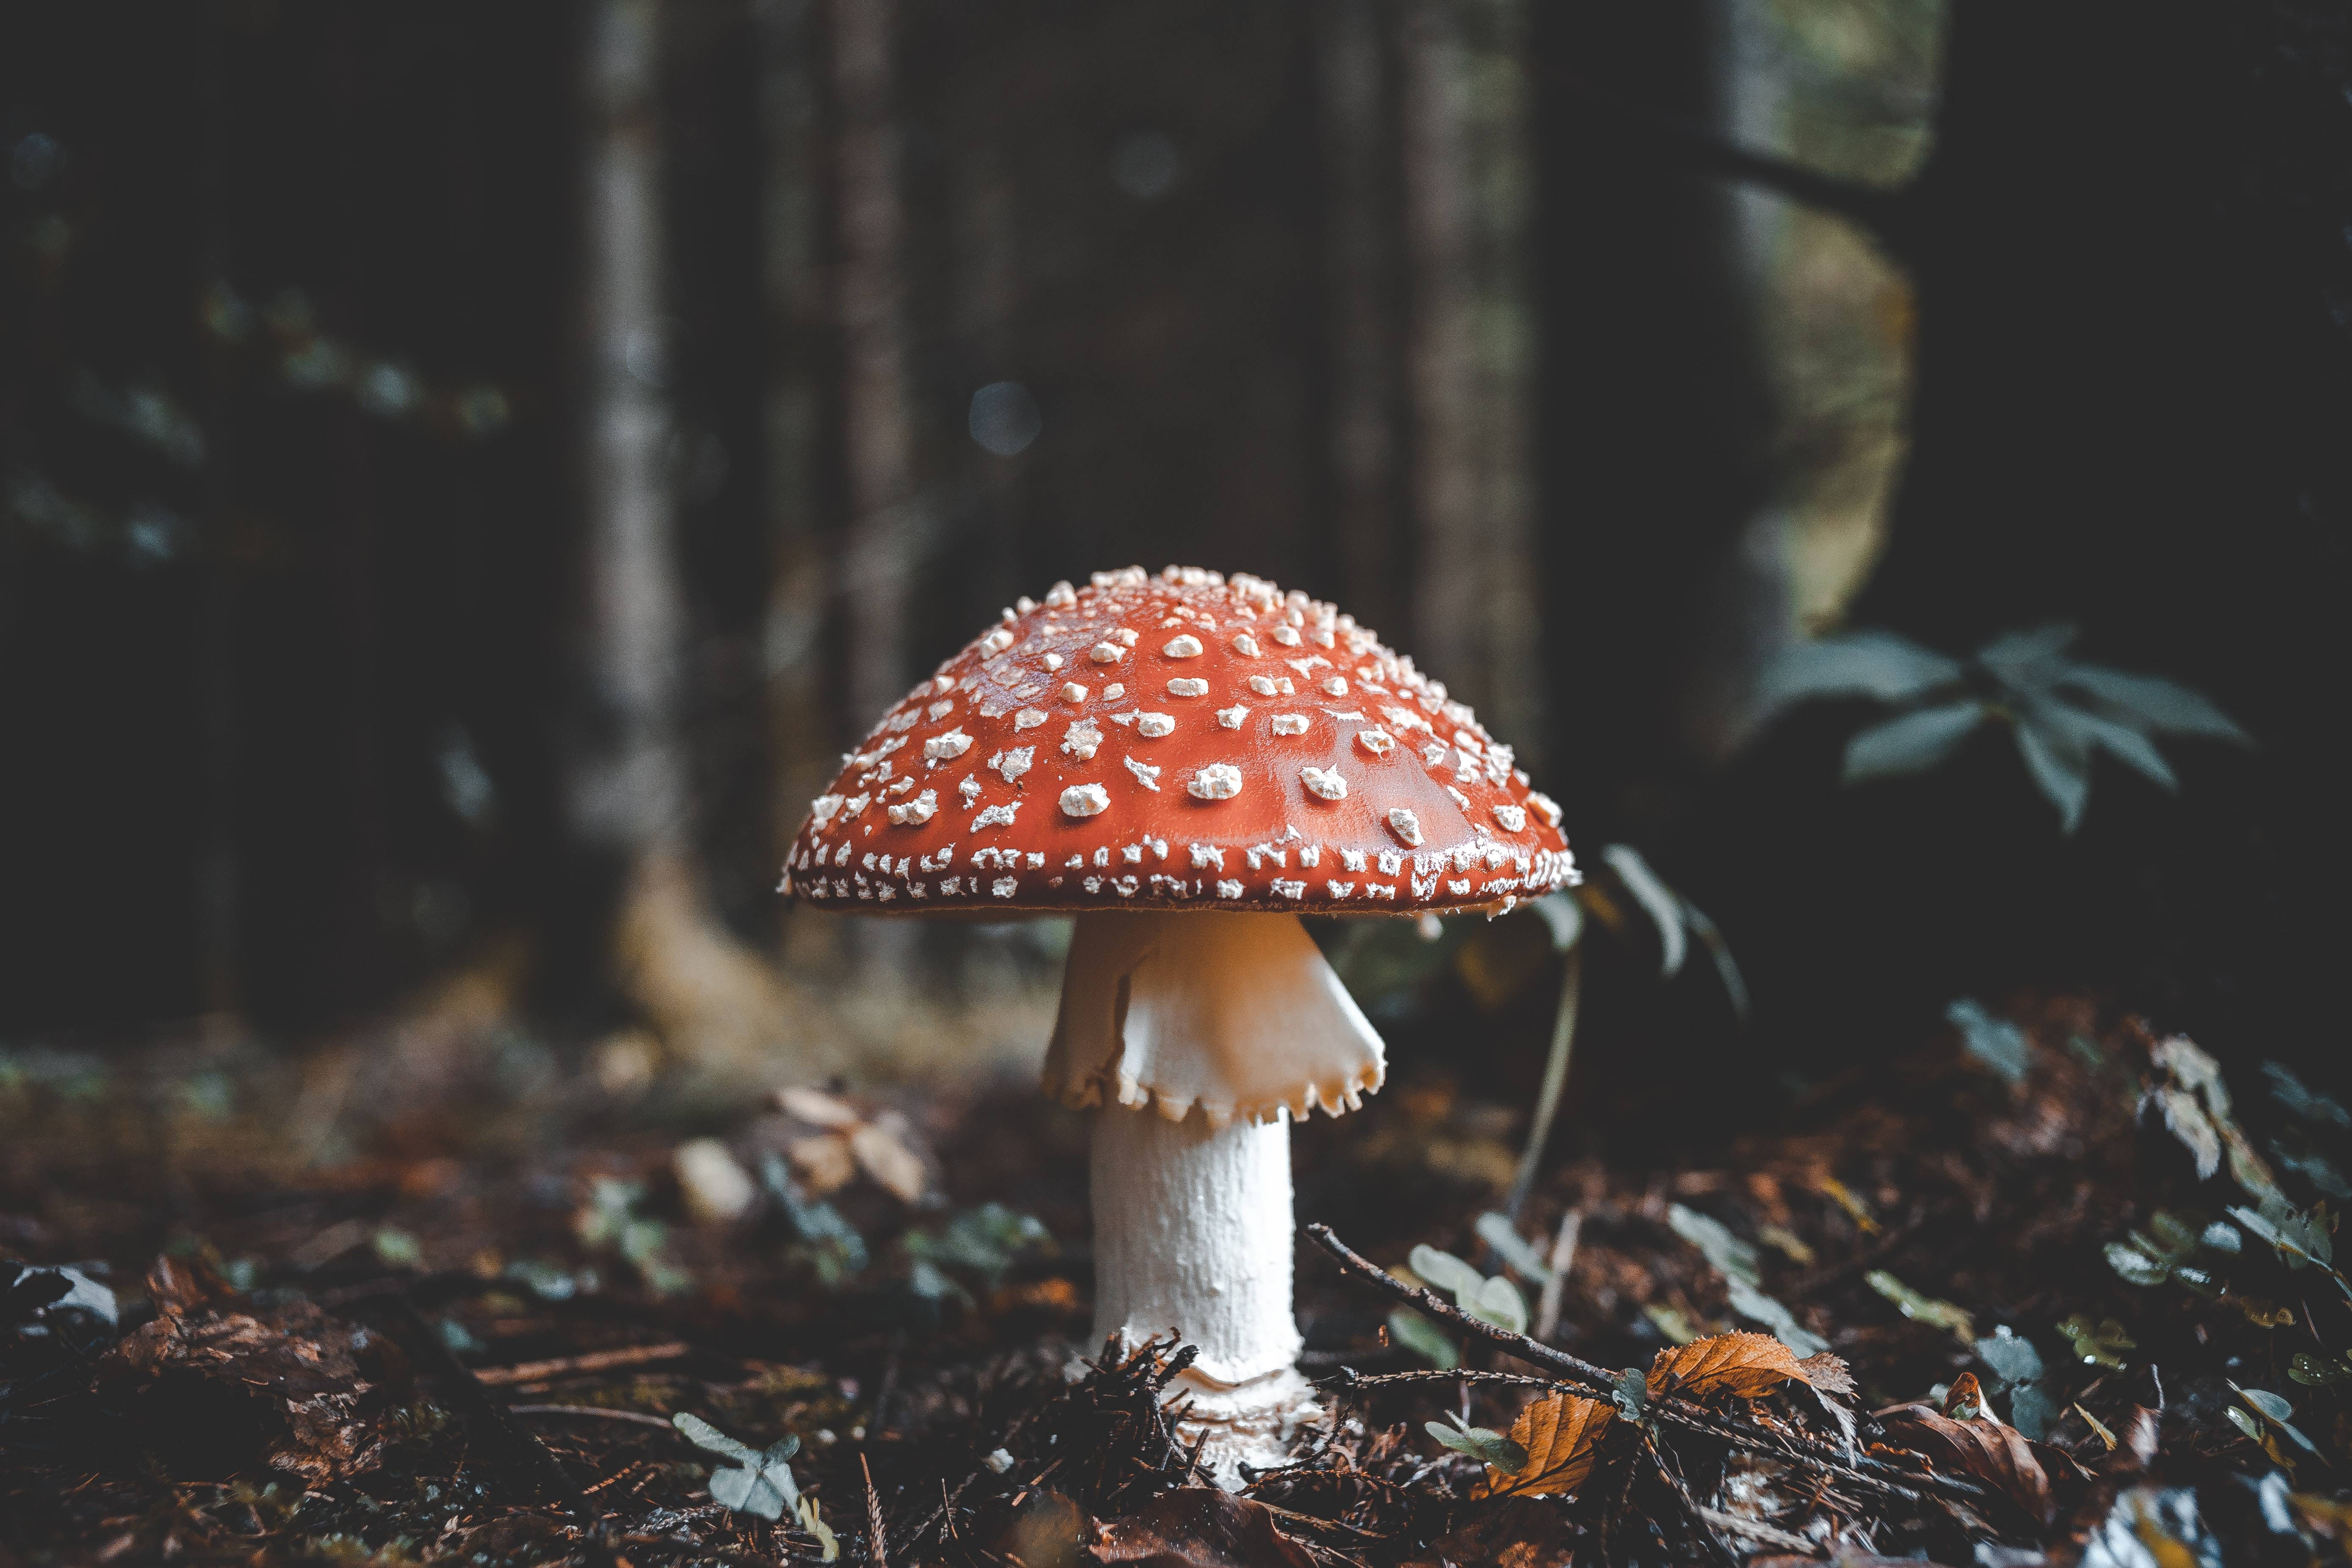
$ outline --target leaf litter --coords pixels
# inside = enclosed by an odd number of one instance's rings
[[[2232,1097],[2234,1063],[2060,997],[2006,1007],[2000,1052],[1954,1040],[1887,1064],[1709,1164],[1667,1169],[1556,1165],[1513,1219],[1496,1208],[1512,1152],[1473,1152],[1507,1125],[1447,1082],[1399,1083],[1339,1138],[1301,1133],[1302,1209],[1349,1191],[1346,1247],[1393,1264],[1354,1271],[1302,1253],[1300,1312],[1328,1404],[1288,1463],[1234,1496],[1211,1489],[1163,1399],[1192,1353],[1177,1342],[1089,1347],[1078,1131],[1029,1109],[1021,1091],[881,1103],[807,1089],[680,1135],[538,1106],[528,1139],[474,1107],[475,1140],[415,1141],[448,1107],[387,1108],[382,1150],[331,1167],[270,1153],[266,1068],[252,1068],[252,1127],[142,1126],[16,1078],[0,1102],[15,1156],[0,1181],[0,1237],[45,1264],[0,1264],[0,1540],[21,1561],[789,1562],[1240,1565],[1875,1561],[2154,1563],[2340,1559],[2352,1527],[2352,1292],[2340,1290],[2328,1179],[2352,1153],[2337,1102],[2282,1068],[2242,1071],[2268,1092]],[[177,1228],[158,1234],[154,1163],[95,1155],[107,1148],[174,1148]],[[145,1091],[123,1100],[185,1117],[189,1097]],[[1545,1293],[1534,1315],[1509,1274]]]

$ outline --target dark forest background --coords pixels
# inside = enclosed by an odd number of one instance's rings
[[[1668,1009],[1597,973],[1591,1035],[1605,1056],[1813,1073],[1919,1034],[1956,995],[2080,984],[2204,1040],[2328,1068],[2345,1055],[2347,555],[2352,527],[2352,14],[2319,0],[1026,0],[89,2],[0,11],[0,1044],[245,1028],[302,1039],[477,975],[515,1013],[591,1032],[636,1019],[676,1045],[701,1003],[783,1014],[845,972],[867,988],[1052,975],[1051,937],[987,931],[882,937],[777,907],[779,845],[874,712],[1021,594],[1129,562],[1252,571],[1339,602],[1473,701],[1564,804],[1580,849],[1630,841],[1721,926],[1757,994],[1756,1031],[1739,1037],[1694,993]],[[2206,691],[2259,743],[2179,747],[2177,796],[2103,763],[2083,827],[2067,836],[1995,731],[1917,779],[1841,789],[1837,759],[1866,703],[1765,711],[1756,674],[1789,641],[1840,625],[1885,626],[1952,652],[2051,618],[2079,622],[2085,655]]]

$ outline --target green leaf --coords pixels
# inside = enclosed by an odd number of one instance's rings
[[[713,1470],[708,1487],[713,1500],[732,1511],[751,1514],[772,1521],[780,1519],[788,1508],[796,1510],[801,1498],[788,1462],[799,1450],[799,1439],[789,1436],[761,1452],[726,1436],[706,1421],[687,1412],[673,1415],[673,1426],[697,1447],[736,1461],[736,1466]]]
[[[2169,1276],[2169,1265],[2122,1242],[2110,1242],[2105,1249],[2105,1255],[2112,1268],[2127,1283],[2144,1288],[2161,1286]]]
[[[2224,1413],[2233,1425],[2248,1438],[2259,1444],[2263,1439],[2263,1427],[2260,1418],[2240,1406],[2227,1406]]]
[[[1452,1371],[1461,1366],[1461,1352],[1456,1343],[1425,1315],[1401,1306],[1389,1313],[1386,1323],[1391,1341],[1416,1354],[1440,1370]]]
[[[2263,1063],[2262,1069],[2270,1081],[2272,1096],[2293,1114],[2307,1121],[2352,1131],[2352,1112],[2336,1100],[2308,1088],[2290,1068],[2275,1061]]]
[[[1925,772],[1948,759],[1982,722],[1990,712],[1983,702],[1972,699],[1908,712],[1859,731],[1848,742],[1843,761],[1842,782],[1848,785],[1877,779]]]
[[[2052,732],[2061,733],[2087,756],[2092,750],[2105,750],[2168,792],[2178,793],[2178,778],[2150,739],[2140,730],[2049,695],[2027,695],[2020,700],[2021,710],[2032,722]]]
[[[2273,1154],[2284,1168],[2301,1174],[2324,1194],[2340,1199],[2352,1198],[2352,1185],[2338,1168],[2299,1129],[2290,1129],[2269,1143]]]
[[[2030,1441],[2043,1441],[2059,1413],[2057,1404],[2039,1384],[2025,1384],[2013,1387],[2010,1394],[2010,1424]]]
[[[2069,734],[2037,721],[2031,713],[2021,714],[2013,728],[2019,751],[2033,783],[2059,812],[2063,834],[2072,835],[2079,825],[2087,801],[2090,780],[2088,750]]]
[[[1657,1303],[1646,1303],[1643,1309],[1645,1317],[1664,1337],[1676,1345],[1687,1344],[1706,1336],[1704,1331],[1691,1322],[1687,1315],[1677,1309]]]
[[[1535,900],[1531,906],[1548,925],[1555,951],[1565,952],[1580,942],[1584,929],[1585,916],[1582,906],[1572,892],[1563,890],[1548,894]]]
[[[1602,848],[1601,858],[1614,870],[1629,892],[1651,918],[1659,931],[1662,947],[1661,976],[1671,977],[1678,973],[1687,952],[1687,940],[1680,897],[1653,870],[1633,846],[1612,843]]]
[[[761,1458],[761,1451],[727,1436],[704,1419],[690,1413],[680,1412],[673,1415],[672,1425],[695,1446],[742,1464],[757,1463]]]
[[[2074,1353],[2084,1363],[2103,1365],[2120,1371],[2126,1364],[2118,1352],[2137,1348],[2119,1321],[2112,1318],[2103,1320],[2095,1326],[2084,1314],[2074,1314],[2059,1325],[2060,1331],[2068,1337]]]
[[[1668,1224],[1677,1236],[1699,1248],[1711,1266],[1723,1277],[1754,1286],[1760,1284],[1760,1258],[1753,1246],[1737,1237],[1719,1222],[1677,1203],[1669,1205]]]
[[[2292,1358],[2287,1373],[2294,1382],[2308,1386],[2326,1386],[2352,1379],[2352,1363],[2323,1360],[2307,1352],[2298,1352]]]
[[[1962,997],[1948,1005],[1945,1020],[1959,1031],[1966,1051],[2013,1088],[2024,1081],[2030,1067],[2031,1047],[2026,1036],[2013,1022],[1993,1016],[1972,998]]]
[[[1539,1283],[1549,1283],[1552,1272],[1542,1255],[1514,1228],[1509,1218],[1499,1213],[1488,1212],[1480,1215],[1474,1226],[1476,1235],[1498,1254],[1508,1266],[1525,1277]]]
[[[2088,695],[2116,716],[2156,732],[2252,744],[2252,738],[2207,698],[2191,689],[2160,677],[2123,671],[2091,664],[2069,663],[2056,683]]]
[[[1442,1446],[1472,1458],[1504,1473],[1517,1476],[1524,1470],[1528,1459],[1528,1449],[1505,1435],[1484,1427],[1467,1426],[1448,1412],[1451,1426],[1436,1421],[1424,1422],[1424,1430]]]
[[[1978,1358],[2003,1383],[2012,1384],[2037,1382],[2044,1376],[2045,1369],[2042,1356],[2031,1342],[2001,1325],[1990,1336],[1979,1340],[1975,1348]]]
[[[1738,1278],[1727,1278],[1730,1305],[1738,1315],[1767,1327],[1774,1336],[1801,1357],[1821,1353],[1830,1348],[1829,1342],[1801,1326],[1783,1304]]]
[[[2232,1383],[2231,1386],[2247,1404],[2269,1419],[2278,1422],[2285,1422],[2294,1415],[2294,1406],[2282,1396],[2265,1390],[2243,1388]]]
[[[1018,1258],[1030,1250],[1051,1247],[1051,1239],[1042,1221],[992,1201],[958,1215],[939,1231],[910,1231],[901,1240],[910,1258],[942,1269],[954,1269],[974,1276],[984,1289],[993,1289]]]
[[[1620,1413],[1630,1420],[1640,1421],[1646,1413],[1648,1403],[1646,1373],[1639,1367],[1630,1367],[1622,1370],[1617,1374],[1612,1386],[1612,1400]]]
[[[1976,1340],[1971,1314],[1951,1302],[1926,1296],[1911,1288],[1885,1269],[1867,1272],[1865,1281],[1876,1291],[1895,1305],[1905,1317],[1950,1331],[1965,1344],[1974,1345]]]
[[[1895,634],[1881,630],[1864,630],[1802,641],[1784,647],[1768,664],[1759,683],[1765,701],[1771,707],[1825,698],[1867,697],[1891,702],[1914,700],[1957,682],[1963,673],[1960,662]]]
[[[1486,1280],[1484,1276],[1469,1263],[1451,1254],[1425,1245],[1416,1245],[1408,1257],[1411,1270],[1433,1289],[1454,1296],[1459,1304],[1475,1295]]]
[[[2289,1422],[2294,1411],[2293,1405],[2278,1394],[2263,1390],[2244,1388],[2231,1381],[2230,1384],[2244,1402],[2270,1423],[2315,1457],[2319,1457],[2319,1451],[2310,1439]]]
[[[1701,910],[1685,898],[1680,900],[1685,920],[1691,932],[1707,951],[1717,968],[1718,980],[1736,1016],[1744,1026],[1750,1014],[1750,997],[1741,972],[1717,926]]]
[[[2226,1211],[2248,1230],[2277,1249],[2292,1269],[2315,1262],[2326,1267],[2332,1261],[2332,1238],[2326,1221],[2324,1203],[2307,1215],[2281,1202],[2270,1201],[2261,1212],[2236,1205]]]
[[[2039,710],[2064,716],[2060,721],[2073,726],[2080,738],[2108,752],[2168,793],[2178,793],[2179,782],[2169,765],[2147,736],[2130,726],[2054,701],[2041,706]]]
[[[1476,1293],[1459,1303],[1474,1316],[1516,1333],[1524,1333],[1529,1317],[1524,1300],[1515,1285],[1508,1279],[1499,1276],[1485,1280]]]
[[[2037,692],[2047,688],[2066,666],[2062,657],[2078,635],[2078,628],[2071,623],[2051,623],[2036,627],[2005,632],[1976,651],[1975,661],[2005,686],[2021,692]]]

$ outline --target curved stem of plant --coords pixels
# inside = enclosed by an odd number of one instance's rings
[[[1525,1151],[1520,1159],[1504,1210],[1507,1216],[1516,1220],[1535,1183],[1542,1155],[1567,1080],[1580,1000],[1582,942],[1579,942],[1566,953],[1561,990],[1547,1065]]]

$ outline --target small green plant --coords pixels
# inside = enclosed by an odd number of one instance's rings
[[[690,1413],[675,1414],[671,1424],[698,1447],[733,1462],[711,1471],[708,1487],[713,1500],[732,1511],[751,1514],[772,1521],[780,1520],[788,1508],[797,1511],[803,1500],[788,1461],[799,1452],[800,1438],[790,1435],[765,1449],[756,1449],[724,1434],[709,1422]]]
[[[1503,1434],[1483,1427],[1470,1426],[1450,1412],[1446,1414],[1450,1426],[1435,1421],[1424,1422],[1424,1430],[1442,1446],[1472,1458],[1504,1473],[1516,1476],[1523,1472],[1529,1458],[1526,1447]]]
[[[1524,1333],[1529,1318],[1523,1297],[1507,1277],[1486,1277],[1470,1264],[1451,1254],[1423,1245],[1415,1247],[1410,1256],[1411,1270],[1434,1290],[1452,1294],[1457,1305],[1468,1314],[1517,1333]]]
[[[1763,696],[1773,708],[1807,700],[1859,697],[1891,705],[1898,712],[1853,734],[1845,750],[1842,776],[1848,784],[1928,771],[1951,757],[1972,734],[1987,724],[2008,724],[2030,779],[2058,812],[2063,832],[2074,833],[2087,805],[2095,755],[2103,752],[2167,791],[2178,791],[2178,778],[2153,738],[2158,735],[2251,744],[2251,737],[2205,696],[2168,679],[2076,660],[2067,656],[2078,632],[2072,625],[2054,624],[2001,634],[1964,660],[1954,658],[1885,630],[1856,631],[1799,643],[1785,650],[1765,672]]]

